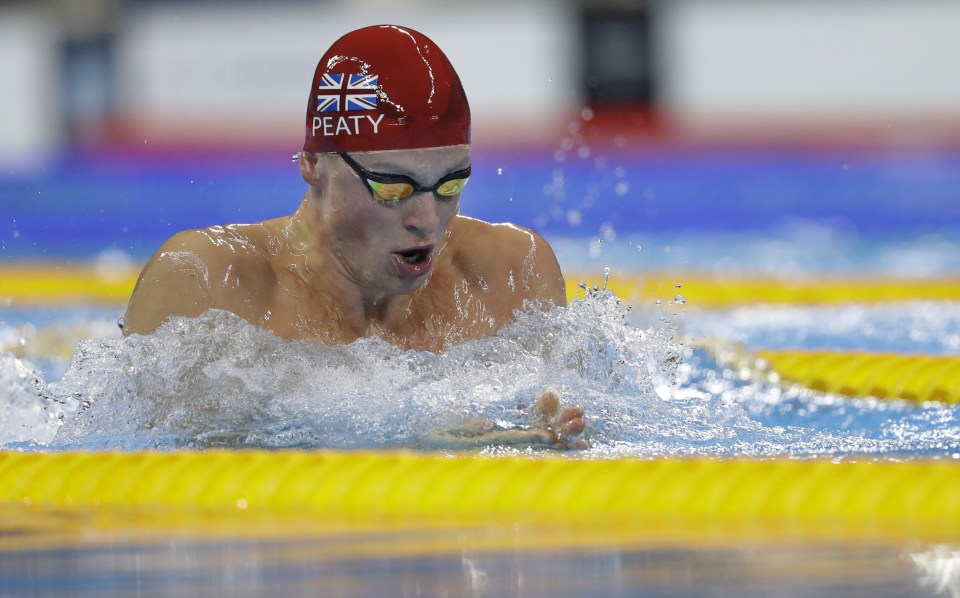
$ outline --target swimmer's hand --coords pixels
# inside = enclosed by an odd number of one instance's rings
[[[532,426],[516,426],[504,427],[489,419],[473,418],[463,420],[451,427],[433,431],[417,442],[418,448],[433,449],[463,449],[499,446],[545,448],[557,450],[584,450],[588,448],[588,444],[578,436],[584,431],[585,426],[582,408],[575,406],[561,409],[559,398],[553,391],[545,391],[533,404],[540,418]]]

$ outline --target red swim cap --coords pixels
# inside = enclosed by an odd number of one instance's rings
[[[305,151],[322,153],[343,151],[348,152],[425,148],[466,144],[470,143],[470,116],[468,103],[458,75],[439,47],[427,37],[411,29],[390,24],[363,28],[344,35],[323,55],[316,69],[306,115]]]

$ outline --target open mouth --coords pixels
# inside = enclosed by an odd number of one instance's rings
[[[427,273],[430,269],[432,262],[432,258],[433,246],[427,246],[394,252],[394,261],[401,275],[407,277],[418,277]]]
[[[432,247],[423,247],[425,248],[420,248],[396,252],[402,261],[408,264],[421,264],[427,262],[430,258]]]

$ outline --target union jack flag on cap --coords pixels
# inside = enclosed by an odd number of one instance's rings
[[[470,116],[469,105],[459,77],[447,58],[434,42],[422,34],[407,27],[386,24],[367,27],[350,32],[337,39],[321,57],[314,71],[306,108],[304,151],[317,153],[382,151],[452,146],[470,144]]]
[[[366,110],[374,110],[377,106],[377,99],[378,75],[372,74],[352,74],[324,73],[318,83],[317,112],[332,112]]]

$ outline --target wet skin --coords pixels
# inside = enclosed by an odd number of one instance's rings
[[[312,340],[324,344],[347,344],[361,337],[378,336],[405,349],[437,351],[454,342],[490,335],[514,318],[514,310],[566,305],[564,280],[552,249],[537,233],[511,224],[492,224],[459,215],[459,194],[446,199],[429,192],[419,192],[393,204],[375,202],[365,182],[336,154],[307,155],[301,157],[298,168],[309,189],[294,214],[254,224],[236,224],[182,232],[169,239],[146,264],[126,310],[124,334],[151,332],[170,316],[195,317],[212,308],[227,310],[284,338]],[[351,154],[355,161],[370,172],[407,175],[425,186],[470,165],[470,146]],[[580,408],[551,409],[551,399],[540,397],[538,407],[545,401],[549,434],[534,440],[559,447],[578,446],[576,436],[584,429]]]

